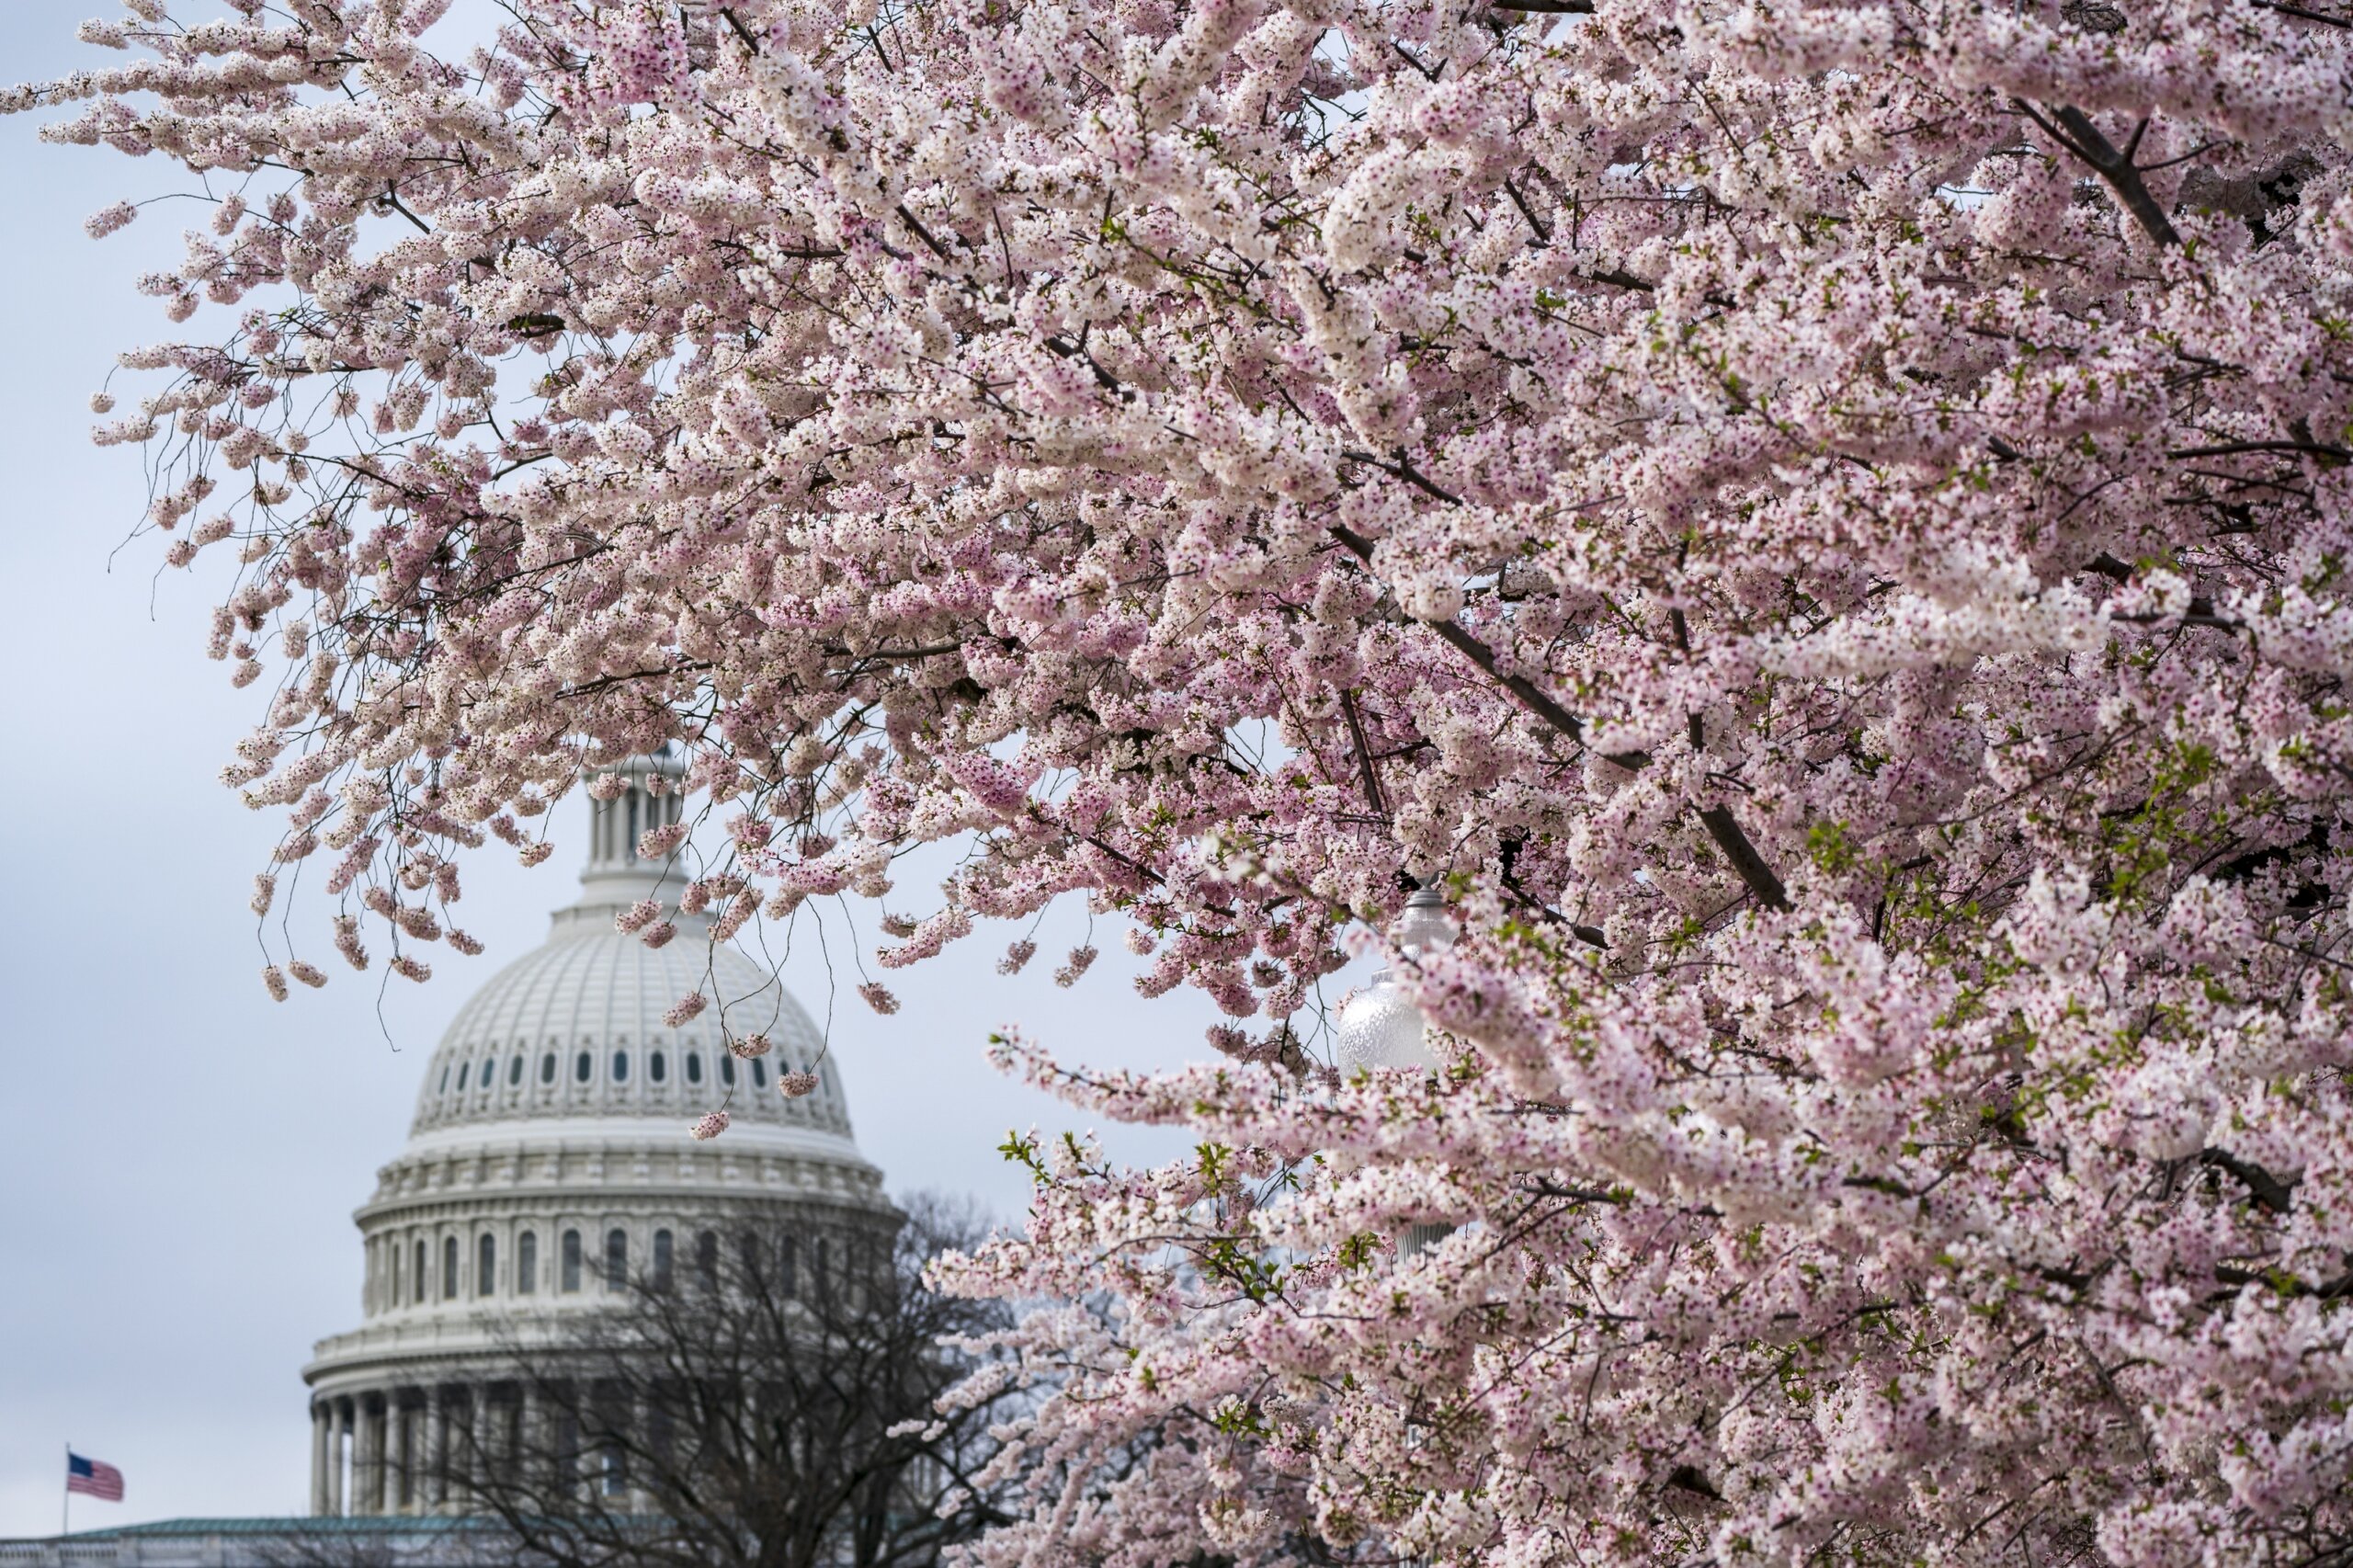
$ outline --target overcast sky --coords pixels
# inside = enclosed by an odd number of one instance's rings
[[[474,960],[441,949],[427,987],[394,981],[380,1009],[375,973],[270,1004],[245,901],[276,833],[215,779],[259,706],[200,654],[217,577],[161,573],[153,540],[120,546],[146,500],[140,455],[90,446],[87,402],[123,347],[218,326],[218,310],[175,329],[131,281],[174,261],[206,210],[162,202],[104,243],[85,238],[81,220],[111,201],[186,187],[160,161],[37,141],[51,112],[0,119],[0,707],[11,752],[0,763],[0,853],[11,876],[0,928],[0,1538],[57,1529],[65,1443],[125,1471],[125,1504],[74,1500],[76,1529],[162,1517],[296,1514],[306,1502],[310,1429],[300,1371],[315,1339],[357,1325],[361,1254],[349,1216],[404,1140],[425,1058],[465,995],[544,934],[546,912],[574,896],[581,804],[571,801],[557,855],[535,872],[488,855],[468,873],[466,923],[491,949]],[[928,1187],[977,1193],[1003,1214],[1018,1213],[1027,1182],[994,1152],[1009,1127],[1081,1128],[1084,1119],[995,1076],[982,1059],[988,1030],[1015,1021],[1070,1060],[1152,1065],[1199,1055],[1211,1009],[1193,992],[1142,1003],[1116,928],[1096,928],[1103,960],[1074,992],[1051,986],[1058,953],[1087,935],[1083,909],[1047,922],[1038,960],[1015,981],[992,972],[1006,936],[977,938],[895,980],[904,1011],[878,1018],[844,984],[834,1033],[859,1142],[898,1191]],[[76,44],[74,25],[108,0],[0,0],[0,80],[40,80],[123,57]],[[813,1015],[823,1017],[826,975],[803,940],[787,976]],[[1142,1153],[1178,1147],[1168,1135],[1114,1144]]]

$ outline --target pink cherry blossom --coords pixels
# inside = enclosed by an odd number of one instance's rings
[[[571,791],[618,800],[628,761],[666,746],[717,834],[649,830],[639,848],[693,861],[675,922],[642,906],[622,928],[719,944],[845,901],[888,907],[877,963],[907,970],[983,931],[1017,971],[1057,903],[1120,930],[1141,1003],[1189,985],[1219,1009],[1204,1062],[1151,1075],[1094,1072],[1009,1036],[997,1057],[1088,1117],[1182,1128],[1193,1155],[1136,1171],[1082,1138],[1007,1140],[1038,1181],[1027,1228],[940,1270],[957,1288],[1037,1304],[982,1374],[1032,1395],[998,1469],[1027,1501],[969,1568],[1294,1563],[2304,1562],[2353,1551],[2353,27],[2327,5],[1546,0],[1535,10],[1408,0],[504,2],[462,28],[434,6],[315,0],[217,19],[171,0],[84,32],[113,55],[0,102],[52,115],[46,137],[177,165],[207,218],[138,290],[161,317],[94,400],[99,444],[141,446],[155,487],[140,528],[252,715],[221,777],[285,828],[254,898],[278,994],[320,919],[355,969],[373,922],[411,979],[454,926],[458,866],[497,843],[536,866]],[[1329,1016],[1358,954],[1428,1019],[1435,1071],[1337,1070]],[[1387,935],[1412,887],[1441,889],[1461,935],[1447,946]],[[1055,971],[1110,1008],[1091,936]],[[942,884],[901,881],[923,845],[954,847]]]

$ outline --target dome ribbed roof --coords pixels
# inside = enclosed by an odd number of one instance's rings
[[[846,1100],[832,1058],[819,1062],[821,1036],[793,999],[746,958],[688,929],[662,950],[648,949],[637,937],[580,923],[502,970],[462,1007],[429,1064],[412,1129],[413,1137],[461,1125],[544,1118],[659,1117],[679,1136],[695,1118],[725,1103],[738,1125],[783,1124],[850,1136]],[[733,1034],[767,1033],[776,1047],[756,1065],[728,1058],[721,1026],[722,1015]],[[816,1092],[788,1102],[775,1089],[778,1074],[813,1068],[821,1078]],[[669,1028],[663,1017],[681,997],[699,990],[711,1006],[682,1028]]]
[[[707,918],[675,915],[677,935],[660,949],[614,927],[614,915],[642,899],[660,896],[672,905],[680,888],[634,854],[640,831],[679,820],[676,791],[652,792],[645,785],[669,769],[642,758],[626,769],[627,787],[618,797],[594,802],[582,897],[554,915],[550,939],[496,973],[461,1008],[427,1066],[410,1137],[443,1145],[476,1124],[502,1135],[540,1132],[531,1123],[594,1119],[609,1131],[615,1119],[647,1119],[649,1134],[682,1140],[694,1119],[724,1105],[734,1123],[731,1140],[768,1128],[837,1138],[843,1157],[858,1161],[839,1074],[810,1018],[768,972],[731,947],[710,942]],[[780,1074],[814,1070],[821,1083],[810,1096],[788,1101],[777,1090]],[[752,1062],[731,1058],[725,1040],[766,1033],[775,1049]],[[696,992],[706,997],[705,1010],[676,1028],[664,1018],[681,999]]]

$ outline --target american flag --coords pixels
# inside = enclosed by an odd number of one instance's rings
[[[120,1502],[125,1493],[121,1472],[111,1465],[74,1454],[69,1450],[66,1489],[69,1494],[78,1493],[110,1502]]]

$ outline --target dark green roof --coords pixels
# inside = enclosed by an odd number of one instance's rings
[[[38,1540],[65,1540],[78,1542],[154,1537],[233,1537],[425,1534],[492,1528],[496,1521],[484,1518],[426,1516],[295,1517],[182,1518],[74,1532],[68,1537],[31,1538]]]

